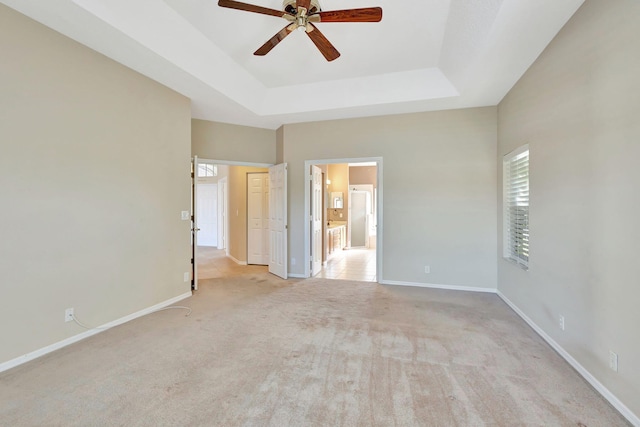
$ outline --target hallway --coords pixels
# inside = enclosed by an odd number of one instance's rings
[[[247,274],[268,273],[268,267],[261,265],[239,265],[230,258],[226,256],[225,250],[206,246],[198,246],[198,253],[197,257],[198,267],[198,277],[202,280],[207,279],[220,278]]]
[[[320,278],[357,281],[376,282],[376,249],[348,249],[336,254],[328,261],[326,266],[315,277]],[[225,251],[212,247],[198,246],[198,273],[200,279],[220,278],[245,274],[266,273],[269,267],[260,265],[239,265],[225,255]]]

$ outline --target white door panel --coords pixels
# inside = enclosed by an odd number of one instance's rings
[[[316,166],[311,166],[311,188],[312,192],[311,203],[311,228],[312,232],[311,239],[311,253],[312,271],[311,275],[314,276],[321,271],[322,263],[322,233],[323,229],[322,224],[323,219],[322,210],[323,195],[322,190],[323,186],[322,179],[322,170]]]
[[[194,156],[192,164],[191,180],[192,182],[192,192],[191,196],[192,206],[191,213],[192,221],[192,225],[191,229],[192,233],[192,257],[191,261],[192,265],[192,290],[198,290],[198,276],[197,261],[198,249],[197,251],[198,243],[198,217],[197,213],[198,205],[198,187],[197,183],[198,163],[198,157]]]
[[[226,231],[227,227],[226,223],[227,211],[227,181],[226,177],[218,180],[218,208],[217,223],[218,227],[217,242],[217,249],[226,249],[226,237],[227,233]]]
[[[198,224],[200,229],[198,239],[199,246],[218,246],[218,229],[217,220],[218,198],[218,188],[217,184],[209,183],[198,183],[197,194],[197,208]]]
[[[269,272],[285,279],[288,277],[287,232],[287,164],[279,164],[269,168],[269,215],[270,249]]]
[[[350,207],[349,214],[349,226],[351,247],[367,247],[368,233],[368,212],[370,209],[370,196],[368,192],[360,191],[351,191],[349,195],[349,203]]]

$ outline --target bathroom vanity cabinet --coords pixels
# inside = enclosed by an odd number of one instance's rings
[[[328,256],[333,255],[336,251],[340,251],[345,247],[346,243],[346,225],[331,225],[327,230],[327,248]]]

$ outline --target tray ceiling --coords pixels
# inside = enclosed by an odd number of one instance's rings
[[[324,11],[375,6],[383,7],[383,20],[378,23],[318,23],[318,27],[342,54],[337,60],[328,63],[303,33],[294,32],[264,57],[253,56],[253,52],[288,23],[284,19],[218,7],[215,0],[0,0],[5,4],[71,38],[191,98],[193,116],[197,118],[273,129],[287,123],[457,108],[496,105],[517,81],[577,9],[585,0],[327,0],[319,2]],[[252,0],[246,2],[275,9],[282,9],[280,0]]]

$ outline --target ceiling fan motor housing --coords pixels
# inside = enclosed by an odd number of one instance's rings
[[[296,0],[283,0],[283,10],[296,14],[297,9],[296,8]],[[307,11],[307,15],[320,12],[322,10],[317,0],[311,0],[310,5],[309,11]]]

